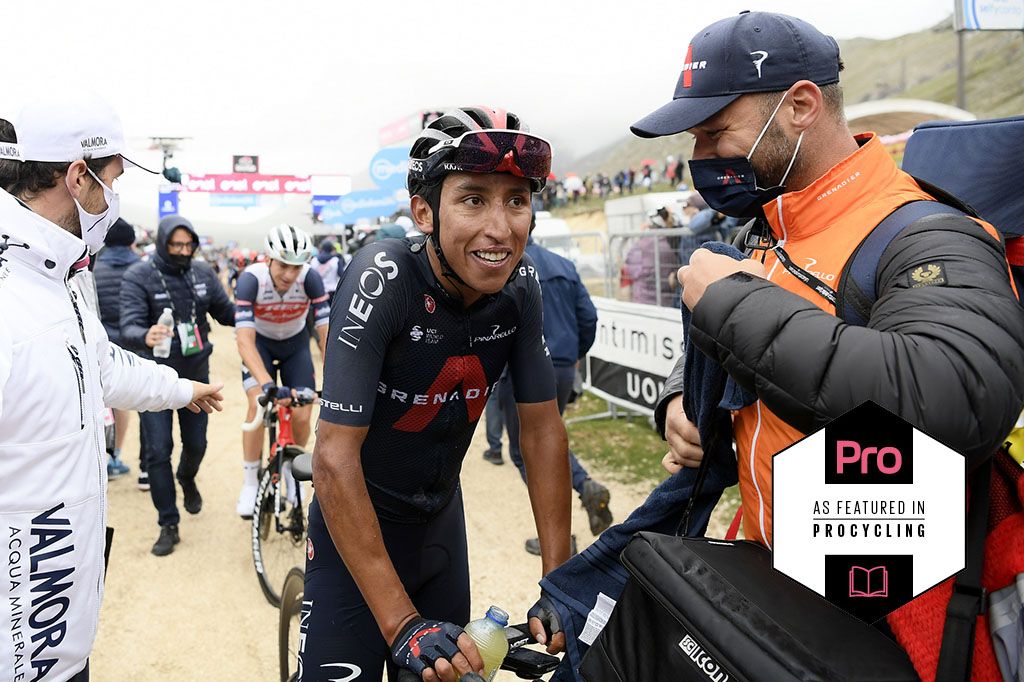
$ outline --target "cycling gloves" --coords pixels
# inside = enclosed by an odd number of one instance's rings
[[[527,613],[527,619],[538,618],[542,622],[549,644],[553,635],[562,631],[560,619],[554,605],[548,596],[542,593],[540,599],[531,607]]]
[[[460,651],[456,640],[465,630],[455,625],[447,622],[417,618],[409,622],[403,631],[395,640],[391,647],[391,656],[394,664],[420,674],[428,667],[433,667],[438,660],[443,659],[450,661]]]

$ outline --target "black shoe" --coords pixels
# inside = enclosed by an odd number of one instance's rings
[[[587,511],[590,528],[593,535],[597,536],[611,525],[613,518],[608,506],[610,499],[610,492],[606,487],[589,478],[584,481],[583,488],[580,498],[583,506]]]
[[[483,453],[483,459],[486,461],[496,465],[502,465],[504,462],[501,452],[489,449]]]
[[[539,542],[539,538],[531,538],[525,541],[525,549],[528,553],[540,557],[541,553]],[[577,554],[577,548],[575,535],[571,535],[571,544],[570,549],[573,556]]]
[[[153,546],[151,550],[152,554],[159,556],[165,556],[173,552],[174,547],[180,540],[177,525],[161,526],[159,538]]]
[[[194,515],[199,513],[202,508],[203,501],[194,479],[178,479],[180,484],[183,496],[183,506],[187,512]]]

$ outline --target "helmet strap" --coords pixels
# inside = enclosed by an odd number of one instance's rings
[[[433,228],[429,238],[441,269],[441,276],[457,285],[455,289],[459,290],[459,285],[468,287],[469,285],[455,271],[450,265],[442,250],[440,242],[440,207],[441,183],[438,183],[422,194],[431,207]]]

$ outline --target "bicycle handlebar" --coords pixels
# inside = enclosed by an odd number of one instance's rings
[[[559,663],[559,658],[545,653],[525,648],[525,644],[535,643],[535,639],[531,635],[527,623],[506,626],[505,632],[509,645],[509,651],[500,669],[512,672],[522,679],[535,680],[553,671]],[[419,682],[422,678],[408,669],[400,669],[397,682]],[[483,682],[483,678],[475,673],[470,672],[459,678],[459,682]]]
[[[278,387],[273,385],[256,398],[256,412],[252,420],[243,423],[241,428],[245,432],[256,431],[262,424],[269,405],[275,405],[275,397]],[[295,389],[297,395],[291,399],[293,407],[299,407],[311,404],[316,401],[321,394],[321,391],[305,387]]]

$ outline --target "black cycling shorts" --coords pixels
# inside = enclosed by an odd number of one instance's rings
[[[366,602],[334,546],[315,498],[310,509],[304,594],[300,626],[300,678],[303,682],[354,681],[380,681],[386,661],[390,680],[396,679],[396,668],[389,660],[390,651]],[[423,617],[445,621],[464,626],[470,618],[470,593],[466,530],[461,492],[458,488],[454,497],[439,513],[426,523],[410,524],[380,521],[383,541],[397,573],[413,603]]]
[[[306,387],[315,390],[315,375],[310,346],[310,335],[304,330],[298,334],[285,340],[275,340],[256,334],[256,346],[266,370],[277,384],[294,388]],[[243,386],[246,391],[260,387],[256,380],[243,364],[242,369]]]

